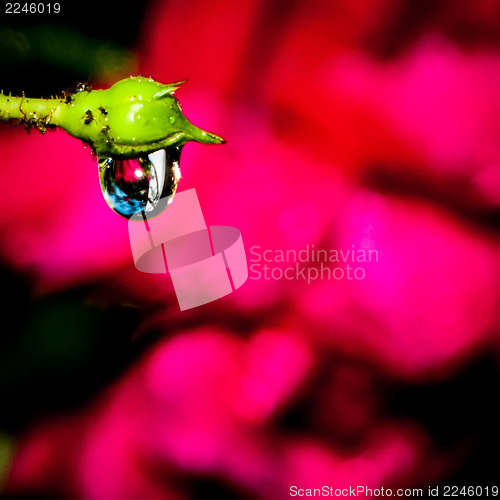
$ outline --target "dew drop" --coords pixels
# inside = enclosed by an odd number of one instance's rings
[[[105,199],[109,206],[117,213],[125,218],[129,218],[137,212],[153,212],[158,205],[160,200],[174,195],[180,178],[179,162],[182,147],[172,146],[165,149],[159,150],[146,156],[130,159],[99,158],[99,171],[101,188]],[[164,208],[168,204],[160,204]]]

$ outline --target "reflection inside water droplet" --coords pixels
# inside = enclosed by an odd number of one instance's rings
[[[120,215],[127,218],[138,212],[152,212],[158,204],[160,200],[174,195],[180,178],[179,160],[182,147],[173,146],[160,150],[146,156],[132,159],[99,158],[100,183],[103,194],[109,206]]]

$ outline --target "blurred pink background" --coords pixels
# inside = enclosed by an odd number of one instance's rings
[[[122,373],[75,410],[50,413],[32,422],[15,440],[4,482],[6,495],[40,494],[52,498],[107,500],[219,498],[288,499],[292,485],[302,488],[365,486],[373,488],[413,488],[449,484],[486,485],[498,478],[497,428],[499,321],[498,211],[500,199],[500,5],[495,0],[425,2],[392,0],[242,1],[169,0],[149,2],[136,46],[138,72],[164,82],[190,79],[176,93],[190,121],[227,139],[225,146],[186,145],[183,152],[181,190],[195,187],[208,225],[230,225],[240,229],[247,252],[253,246],[268,249],[377,249],[380,262],[368,263],[364,280],[250,280],[232,295],[193,310],[180,313],[169,278],[138,273],[133,264],[126,223],[108,208],[100,192],[96,163],[87,150],[63,132],[27,134],[21,127],[2,130],[1,257],[13,271],[29,276],[35,298],[88,286],[90,299],[104,308],[125,303],[142,312],[140,325],[132,337],[149,337],[150,344]]]

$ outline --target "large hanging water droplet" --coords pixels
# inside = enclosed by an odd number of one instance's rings
[[[179,160],[182,147],[173,146],[157,151],[146,156],[130,159],[99,158],[100,181],[101,187],[105,199],[110,207],[121,216],[128,218],[139,211],[146,212],[152,212],[158,204],[161,199],[174,195],[180,178]]]

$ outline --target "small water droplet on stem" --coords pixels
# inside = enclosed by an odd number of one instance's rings
[[[129,159],[99,158],[98,162],[101,188],[105,199],[109,206],[117,213],[125,218],[129,218],[134,214],[141,211],[146,212],[153,212],[161,199],[174,195],[180,178],[179,171],[180,153],[183,146],[171,146],[145,156]]]

